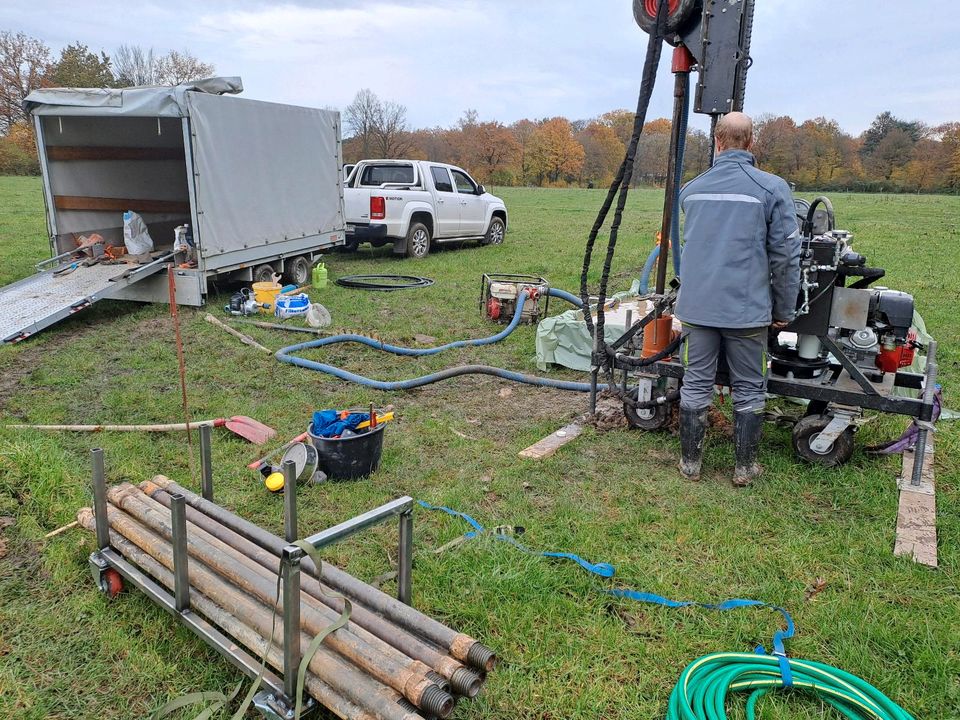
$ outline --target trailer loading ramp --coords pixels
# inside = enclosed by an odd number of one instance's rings
[[[111,298],[125,288],[164,269],[171,256],[166,254],[144,265],[106,265],[80,266],[68,274],[53,275],[57,268],[42,271],[0,289],[0,337],[5,344],[16,343],[65,318],[88,307],[99,300]]]

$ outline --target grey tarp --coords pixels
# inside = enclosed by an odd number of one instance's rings
[[[339,115],[332,111],[192,93],[187,96],[194,138],[194,157],[200,234],[207,268],[227,263],[249,246],[289,239],[297,239],[332,233],[343,227],[341,195],[338,186],[340,157],[338,151]],[[267,138],[267,142],[250,142],[250,138]]]
[[[141,86],[118,89],[102,88],[49,88],[34,90],[24,99],[23,106],[26,111],[35,115],[90,116],[116,115],[146,117],[182,117],[188,115],[186,98],[188,92],[217,95],[241,93],[243,89],[241,77],[215,77],[174,86]]]

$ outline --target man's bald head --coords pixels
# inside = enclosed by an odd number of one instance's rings
[[[749,150],[752,146],[753,138],[752,120],[749,116],[741,112],[730,112],[719,119],[715,129],[715,136],[718,151],[737,149]]]

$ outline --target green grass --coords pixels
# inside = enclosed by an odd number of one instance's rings
[[[792,655],[830,663],[867,679],[920,718],[960,717],[960,593],[956,584],[960,542],[958,426],[945,424],[937,437],[940,570],[933,571],[892,556],[897,505],[897,461],[856,454],[847,466],[833,471],[802,465],[791,454],[788,429],[767,427],[761,453],[767,472],[753,489],[735,491],[728,483],[732,449],[720,435],[710,435],[704,482],[690,485],[676,475],[677,440],[672,435],[590,431],[546,462],[519,461],[516,453],[585,408],[582,396],[469,377],[405,393],[381,393],[272,361],[203,322],[203,311],[182,310],[191,411],[195,418],[247,413],[274,426],[285,439],[300,432],[315,408],[394,404],[399,419],[388,427],[382,469],[367,481],[307,487],[299,495],[302,530],[315,531],[404,493],[466,511],[487,525],[523,524],[530,546],[569,551],[617,565],[615,584],[703,602],[745,596],[789,607],[800,631],[788,647]],[[0,718],[116,718],[138,716],[185,691],[231,689],[238,673],[139,593],[129,593],[110,604],[93,588],[85,562],[94,542],[81,530],[44,542],[43,533],[68,522],[88,500],[89,448],[104,447],[109,480],[138,482],[160,472],[191,486],[184,437],[123,434],[92,436],[0,431],[0,515],[16,518],[4,532],[8,553],[0,563]],[[601,591],[610,586],[566,562],[535,559],[502,544],[474,540],[437,556],[430,551],[466,529],[444,515],[416,513],[415,602],[421,609],[495,647],[504,660],[477,701],[459,706],[459,718],[653,718],[662,716],[669,691],[685,664],[703,653],[767,645],[780,617],[771,611],[670,610],[609,599]],[[416,332],[441,342],[493,333],[476,308],[482,271],[544,274],[555,286],[576,291],[585,237],[603,196],[601,191],[504,189],[512,225],[503,247],[445,249],[420,262],[393,259],[388,249],[328,256],[331,278],[348,273],[417,273],[437,279],[430,289],[380,294],[329,287],[312,295],[332,312],[335,327],[410,345]],[[176,357],[167,307],[103,302],[21,345],[0,348],[0,421],[162,423],[181,419]],[[834,195],[839,225],[855,232],[857,249],[888,272],[887,285],[911,292],[941,348],[941,371],[948,404],[959,405],[960,324],[956,318],[960,288],[960,198]],[[534,373],[533,328],[521,327],[504,343],[418,359],[399,358],[348,345],[309,355],[377,378],[399,379],[470,361]],[[14,281],[47,255],[40,182],[32,178],[0,178],[0,282]],[[282,525],[282,504],[244,467],[257,450],[220,430],[213,446],[218,501],[276,532]],[[616,264],[618,283],[625,288],[647,255],[660,217],[660,192],[632,193]],[[329,558],[369,580],[388,569],[394,557],[394,528],[381,528],[332,549]],[[830,718],[830,712],[812,702],[783,698],[764,701],[763,720]],[[897,435],[904,419],[879,417],[861,430],[858,448]],[[252,328],[250,333],[272,349],[303,339]],[[824,591],[807,602],[803,590],[820,576]],[[226,301],[224,295],[210,299],[212,312]]]

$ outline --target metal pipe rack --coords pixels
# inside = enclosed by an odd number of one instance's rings
[[[292,720],[296,703],[297,672],[301,661],[301,560],[307,555],[302,548],[292,543],[298,539],[296,488],[296,470],[292,461],[284,462],[284,523],[286,544],[280,556],[280,572],[282,588],[282,671],[277,674],[210,622],[192,609],[190,599],[187,504],[183,493],[175,492],[170,495],[170,521],[173,565],[173,592],[131,562],[111,544],[103,449],[91,450],[93,505],[97,549],[88,558],[94,580],[103,591],[111,593],[110,571],[118,573],[124,580],[143,592],[154,602],[176,617],[197,636],[250,678],[260,677],[263,689],[255,696],[253,706],[267,720]],[[304,540],[319,551],[362,531],[397,518],[399,543],[398,600],[407,605],[412,603],[413,498],[404,496],[310,536]],[[202,497],[211,502],[213,494],[213,476],[210,435],[201,430]],[[304,709],[311,710],[318,704],[306,695]]]

